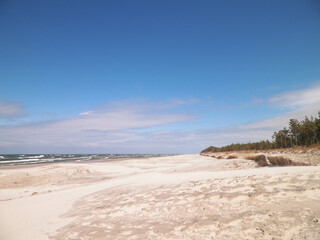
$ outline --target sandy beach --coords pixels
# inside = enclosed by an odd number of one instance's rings
[[[233,159],[220,159],[197,155],[179,155],[144,159],[132,159],[117,161],[89,163],[60,163],[26,166],[0,167],[0,239],[5,240],[36,239],[41,240],[50,239],[111,239],[244,239],[320,239],[320,166],[278,167],[268,167],[258,168],[255,162],[241,158]]]

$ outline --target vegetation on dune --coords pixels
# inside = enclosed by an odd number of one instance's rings
[[[258,165],[259,166],[266,166],[268,165],[267,160],[265,155],[261,154],[262,155],[251,156],[247,157],[247,159],[255,161]]]
[[[266,157],[265,155],[261,154],[259,155],[255,155],[246,157],[246,159],[255,161],[260,167],[269,166],[306,166],[309,165],[305,163],[292,161],[291,159],[280,156],[270,156]]]
[[[238,158],[238,156],[232,155],[231,155],[226,158],[228,159],[234,159]]]
[[[288,158],[283,157],[279,156],[269,156],[268,159],[271,165],[276,166],[306,166],[309,165],[301,162],[295,162]]]
[[[296,119],[290,119],[288,129],[285,127],[277,132],[274,132],[272,137],[273,141],[265,140],[257,142],[240,144],[232,144],[221,147],[217,147],[211,146],[203,150],[201,153],[212,152],[238,151],[245,150],[264,150],[280,148],[286,148],[298,146],[310,146],[316,144],[320,144],[320,110],[318,113],[318,118],[308,117],[301,121],[299,121]]]

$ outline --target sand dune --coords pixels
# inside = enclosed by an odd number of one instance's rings
[[[254,162],[242,159],[220,160],[214,158],[197,155],[181,155],[176,156],[97,163],[70,163],[4,168],[0,168],[0,240],[21,239],[320,239],[320,166],[296,167],[273,167],[257,168]]]

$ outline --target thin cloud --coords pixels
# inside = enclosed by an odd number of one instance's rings
[[[306,89],[288,92],[281,93],[277,95],[270,98],[269,101],[270,104],[277,107],[292,108],[303,107],[315,104],[320,104],[320,85],[319,83],[311,87]]]
[[[135,132],[141,129],[147,129],[151,127],[167,125],[173,123],[190,121],[196,118],[194,115],[184,114],[175,114],[163,112],[150,112],[149,109],[153,109],[152,105],[149,103],[145,105],[141,104],[129,105],[119,104],[120,108],[101,109],[82,113],[78,116],[71,118],[52,121],[47,121],[29,124],[25,124],[17,126],[4,126],[0,127],[0,151],[4,152],[12,150],[16,151],[23,151],[26,147],[30,151],[36,151],[32,149],[42,149],[60,147],[60,149],[66,146],[70,149],[75,148],[95,148],[108,149],[108,147],[128,143],[134,141],[138,141],[145,138]]]
[[[221,146],[233,143],[240,143],[253,142],[263,140],[271,140],[274,132],[288,126],[289,119],[294,119],[303,120],[306,116],[308,117],[312,116],[317,117],[320,105],[311,105],[278,116],[273,118],[246,124],[231,127],[216,129],[210,129],[192,132],[193,138],[195,143],[199,148],[197,149],[202,149],[211,145],[217,146]]]
[[[235,104],[229,105],[225,103],[221,104],[220,103],[220,107],[214,107],[217,109],[230,110],[242,108],[247,108],[257,106],[267,107],[282,108],[288,109],[290,110],[302,108],[307,106],[316,105],[316,104],[320,105],[320,83],[315,83],[311,87],[304,89],[300,90],[283,92],[270,97],[265,99],[259,98],[255,98],[248,102],[242,102]]]
[[[0,102],[0,118],[13,118],[22,117],[24,114],[23,108],[19,103],[13,102]]]
[[[312,88],[279,94],[269,99],[270,103],[277,107],[295,108],[295,109],[273,118],[236,126],[217,129],[193,130],[168,130],[167,126],[171,124],[192,121],[198,117],[190,114],[177,114],[177,110],[195,103],[195,100],[184,101],[180,100],[173,100],[165,102],[151,103],[146,103],[141,100],[116,102],[83,112],[72,118],[28,124],[17,126],[6,126],[0,127],[0,152],[52,152],[107,153],[196,153],[211,145],[218,146],[234,143],[242,143],[271,139],[273,132],[281,129],[288,124],[289,119],[293,118],[301,120],[306,116],[317,116],[320,104],[318,96],[320,85],[316,85]],[[162,126],[160,131],[156,126]]]
[[[113,102],[103,105],[98,106],[94,111],[83,112],[82,114],[85,115],[89,113],[94,113],[110,111],[116,111],[120,109],[124,109],[128,107],[129,105],[131,110],[140,111],[158,111],[170,109],[174,109],[181,106],[186,105],[191,105],[196,103],[200,101],[197,99],[189,99],[185,100],[181,99],[171,99],[167,101],[163,102],[150,102],[146,99],[140,98],[138,99],[129,99],[118,101]]]
[[[144,112],[135,112],[131,114],[138,116],[133,128],[133,123],[115,127],[106,126],[93,128],[89,127],[82,128],[78,126],[74,128],[70,125],[75,119],[78,120],[81,118],[69,119],[67,125],[64,121],[58,122],[27,125],[19,127],[8,126],[5,128],[0,128],[0,144],[4,149],[25,152],[38,152],[40,148],[43,151],[68,152],[73,151],[77,152],[112,153],[198,153],[203,149],[211,145],[218,146],[234,143],[243,143],[269,139],[270,141],[273,133],[287,125],[290,118],[295,118],[302,120],[305,115],[310,116],[316,116],[318,108],[314,106],[290,112],[274,118],[252,123],[231,127],[217,129],[195,130],[186,131],[178,130],[148,131],[148,126],[156,124],[168,124],[173,118],[176,121],[188,121],[195,117],[186,115],[186,118],[175,118],[173,114],[169,119],[164,117],[162,122],[155,122],[153,118],[163,118],[161,114],[154,116]],[[144,123],[144,127],[138,122],[143,121],[142,118],[151,118],[150,122]],[[122,113],[119,109],[118,113],[120,118],[127,116]],[[103,121],[103,116],[98,122]],[[88,126],[84,121],[83,126]],[[143,128],[146,131],[138,131]]]

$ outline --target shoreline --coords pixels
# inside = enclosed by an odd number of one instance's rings
[[[113,161],[122,160],[141,159],[158,157],[173,156],[178,154],[40,154],[42,155],[36,154],[2,154],[0,160],[0,167],[11,166],[18,166],[37,165],[55,163],[67,163],[95,162]]]

